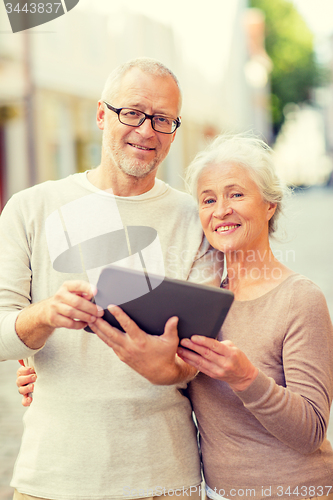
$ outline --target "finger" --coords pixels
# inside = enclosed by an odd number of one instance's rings
[[[91,317],[102,317],[104,313],[103,309],[85,298],[79,295],[72,293],[66,291],[65,293],[60,296],[59,307],[59,311],[64,315],[72,318],[72,319],[76,318],[86,322]]]
[[[59,300],[52,300],[50,304],[50,325],[57,327],[63,327],[71,329],[80,329],[85,327],[89,323],[96,321],[96,318],[104,314],[103,310],[99,311],[96,305],[90,303],[90,302],[75,295],[69,293],[65,296],[54,297]],[[81,310],[88,304],[87,310]]]
[[[111,348],[121,361],[125,362],[131,358],[131,347],[132,341],[129,336],[125,333],[113,327],[108,323],[102,319],[98,319],[97,321],[89,326],[106,345]]]
[[[110,325],[109,323],[99,317],[94,323],[89,324],[89,326],[94,333],[110,347],[115,350],[120,347],[124,346],[126,341],[126,336],[124,333]]]
[[[134,340],[138,339],[146,335],[137,325],[120,307],[113,305],[109,305],[108,308],[109,312],[113,315],[121,326],[130,337]]]
[[[197,369],[211,376],[211,373],[215,373],[216,369],[221,366],[224,362],[225,356],[219,352],[220,350],[220,342],[216,340],[207,338],[200,336],[192,336],[191,339],[182,339],[181,345],[186,348],[186,354],[184,353],[191,361],[193,366],[197,367]],[[199,345],[191,340],[195,337],[197,337],[198,340],[206,345]],[[208,345],[214,349],[205,346]],[[189,348],[192,351],[188,351]],[[190,352],[194,351],[195,353]]]
[[[188,363],[190,364],[199,362],[200,355],[187,349],[187,348],[178,347],[177,351],[177,355],[182,359]]]
[[[164,332],[160,337],[161,340],[169,342],[174,342],[179,343],[178,331],[177,326],[178,326],[179,318],[175,316],[170,318],[169,319],[165,325]]]
[[[95,294],[96,296],[97,291],[96,287],[85,281],[81,280],[75,280],[71,281],[67,281],[63,283],[63,287],[69,291],[69,292],[77,294],[81,294],[87,298],[89,301]]]
[[[52,321],[52,325],[53,325],[57,328],[64,328],[77,330],[85,328],[88,324],[88,322],[78,320],[69,318],[60,314],[56,314]],[[96,320],[95,316],[94,318],[93,316],[92,322]]]
[[[90,323],[95,322],[98,316],[94,314],[90,314],[89,312],[83,311],[77,308],[78,307],[73,307],[70,305],[63,303],[62,303],[57,306],[57,313],[61,316],[70,320],[75,320],[87,323]]]
[[[37,378],[36,375],[29,375],[27,376],[19,376],[16,381],[17,386],[19,387],[24,386],[30,383],[34,383],[35,382]]]
[[[18,391],[19,393],[24,396],[24,395],[28,395],[34,391],[34,384],[27,384],[29,385],[21,386],[18,389]]]
[[[205,357],[209,357],[209,351],[210,353],[212,352],[209,348],[193,342],[192,339],[185,338],[181,340],[181,345],[187,349],[189,349]]]
[[[30,396],[25,396],[23,397],[21,402],[22,406],[27,407],[29,407],[31,405],[32,401],[32,397]]]
[[[179,347],[177,351],[178,356],[184,361],[188,364],[193,367],[197,370],[208,375],[209,376],[213,376],[213,371],[214,365],[209,361],[204,358],[200,355],[183,348]]]
[[[197,352],[202,356],[208,359],[213,360],[217,363],[219,356],[227,357],[230,353],[230,348],[227,344],[228,341],[221,342],[215,339],[208,338],[203,336],[198,336],[196,335],[191,337],[191,339],[184,339],[181,343],[183,346],[188,348]],[[229,345],[233,345],[231,341]]]
[[[34,369],[30,367],[20,366],[17,371],[17,377],[29,375],[29,374],[34,373]]]
[[[197,345],[205,347],[210,350],[218,353],[222,355],[224,355],[226,350],[228,350],[228,348],[223,344],[226,344],[214,339],[204,336],[194,335],[191,338],[192,343],[196,344]]]

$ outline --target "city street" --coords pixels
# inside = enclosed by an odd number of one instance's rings
[[[323,188],[313,188],[306,190],[298,191],[290,202],[290,206],[281,220],[281,226],[285,228],[287,234],[283,241],[275,241],[272,245],[276,255],[284,264],[298,272],[307,276],[319,285],[326,296],[331,315],[333,319],[333,266],[332,262],[333,254],[333,189]],[[21,398],[15,385],[16,371],[19,366],[18,361],[0,362],[0,500],[12,500],[12,490],[9,486],[14,463],[18,450],[23,427],[22,422],[22,416],[26,410],[20,404]],[[333,418],[329,430],[329,438],[333,444]],[[279,238],[282,238],[282,232],[279,228]]]

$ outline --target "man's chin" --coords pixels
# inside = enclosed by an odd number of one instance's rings
[[[124,173],[132,177],[139,178],[137,179],[142,179],[146,177],[157,169],[155,162],[149,165],[145,164],[136,163],[134,164],[127,164],[129,165],[123,164],[119,165],[119,167],[122,171]]]

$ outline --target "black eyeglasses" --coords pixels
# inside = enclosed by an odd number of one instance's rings
[[[166,134],[172,134],[181,124],[180,118],[173,119],[165,116],[159,115],[150,115],[138,110],[130,108],[115,108],[105,101],[104,102],[107,107],[118,115],[119,121],[123,124],[134,127],[138,127],[142,125],[147,118],[151,120],[151,124],[153,129],[158,132]]]

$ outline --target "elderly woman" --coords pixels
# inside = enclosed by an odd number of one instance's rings
[[[258,139],[236,136],[217,138],[207,150],[197,156],[188,169],[187,180],[191,190],[198,200],[201,223],[210,244],[225,253],[227,273],[222,285],[233,291],[235,299],[217,340],[196,336],[181,342],[183,347],[178,349],[178,356],[201,372],[191,382],[188,390],[199,426],[203,465],[208,497],[217,500],[224,498],[242,500],[246,498],[265,499],[310,498],[329,495],[333,500],[333,451],[326,437],[333,386],[332,362],[333,330],[325,299],[319,288],[306,278],[294,272],[275,259],[269,244],[269,237],[275,231],[284,191],[275,173],[270,148]],[[112,312],[127,332],[145,344],[144,333],[118,308],[111,308]],[[99,320],[101,332],[96,331],[105,342],[114,347],[104,324]],[[178,342],[177,335],[173,341],[164,342],[174,359]],[[19,386],[32,381],[29,377],[20,375]],[[123,334],[113,329],[112,337],[120,333],[118,342],[125,342]],[[145,360],[154,359],[154,352]],[[26,396],[26,405],[32,400]],[[28,391],[21,388],[22,395]]]
[[[198,354],[182,348],[177,352],[181,358],[201,372],[190,384],[189,394],[199,426],[203,465],[208,497],[217,500],[222,497],[237,499],[251,496],[257,498],[307,498],[333,494],[333,451],[326,437],[333,386],[332,369],[333,329],[323,294],[313,282],[287,268],[275,258],[270,247],[269,238],[275,231],[277,218],[281,210],[283,189],[275,172],[269,147],[257,139],[237,136],[229,138],[221,137],[216,139],[207,150],[197,156],[187,171],[187,181],[191,191],[198,201],[200,218],[205,234],[211,245],[225,253],[227,275],[222,285],[234,293],[235,299],[217,340],[196,336],[180,343]]]

